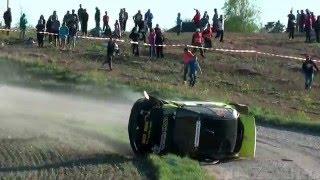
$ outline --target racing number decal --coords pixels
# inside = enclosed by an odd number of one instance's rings
[[[195,136],[194,147],[197,148],[199,147],[200,131],[201,127],[201,122],[199,119],[196,123],[196,132]]]

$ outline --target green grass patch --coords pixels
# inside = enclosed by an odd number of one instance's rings
[[[196,180],[209,179],[213,179],[215,178],[209,176],[199,165],[199,163],[195,161],[188,158],[185,158],[179,157],[175,155],[170,155],[162,156],[150,155],[150,157],[151,161],[156,168],[157,170],[157,177],[162,180],[170,180],[185,179]]]

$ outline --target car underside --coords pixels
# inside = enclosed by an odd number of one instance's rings
[[[245,127],[241,120],[241,117],[237,110],[226,104],[219,103],[197,102],[182,102],[166,101],[154,99],[149,100],[144,98],[137,101],[134,105],[131,112],[128,129],[129,133],[130,143],[133,150],[137,155],[145,155],[150,153],[163,154],[172,153],[183,156],[189,156],[195,159],[202,160],[217,160],[234,157],[237,157],[242,147]]]

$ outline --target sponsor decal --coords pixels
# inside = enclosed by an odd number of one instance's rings
[[[168,117],[166,116],[163,120],[162,131],[160,143],[160,151],[162,151],[165,147],[166,139],[167,135],[168,123]]]

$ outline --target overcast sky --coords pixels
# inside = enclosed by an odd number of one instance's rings
[[[115,20],[118,17],[119,9],[125,7],[129,13],[130,18],[128,24],[132,28],[132,17],[140,8],[143,13],[150,8],[154,15],[154,23],[159,23],[162,28],[170,28],[174,26],[177,12],[181,12],[183,19],[191,19],[194,14],[193,7],[202,11],[200,12],[208,11],[211,19],[213,13],[213,9],[216,8],[222,12],[222,8],[224,4],[225,0],[191,0],[194,2],[175,0],[119,0],[115,1],[105,0],[10,0],[10,6],[12,9],[14,25],[16,25],[22,12],[26,13],[29,24],[34,26],[37,22],[37,20],[42,13],[47,19],[54,9],[58,11],[59,20],[62,19],[67,10],[78,9],[80,2],[89,13],[89,26],[91,29],[94,25],[94,17],[95,7],[98,6],[103,14],[106,9],[109,13],[111,22],[113,25]],[[262,23],[264,24],[269,21],[281,20],[286,25],[286,18],[289,11],[292,7],[296,12],[296,9],[304,9],[308,8],[315,12],[315,14],[320,14],[320,4],[319,0],[256,0],[255,4],[259,7],[261,12],[260,17]],[[6,8],[6,0],[0,0],[1,21],[3,22],[2,15]]]

